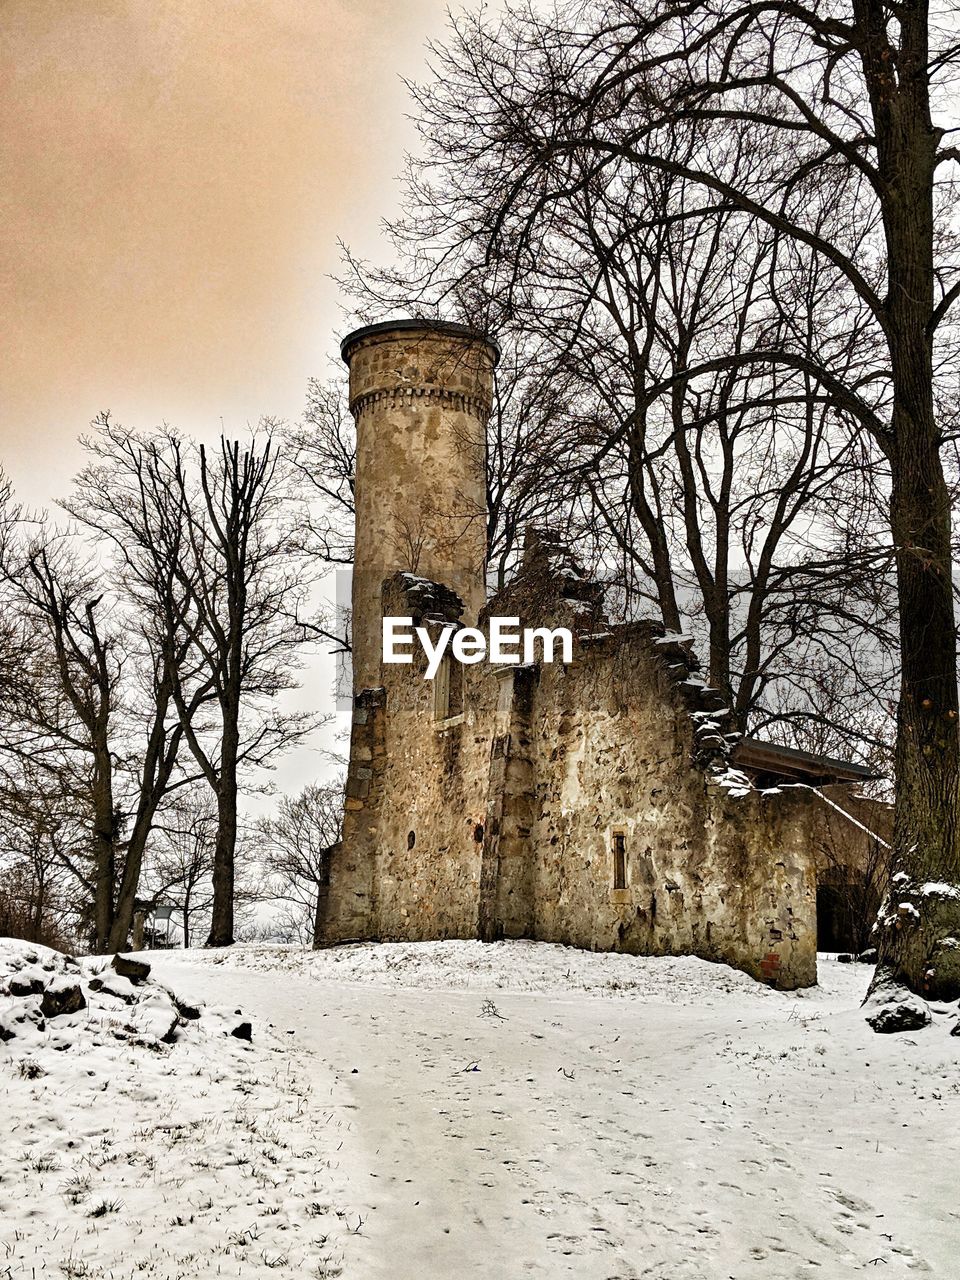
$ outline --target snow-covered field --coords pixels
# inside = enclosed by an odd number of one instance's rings
[[[578,1280],[842,1280],[850,1275],[960,1277],[960,1071],[960,1045],[944,1015],[924,1032],[875,1036],[858,1008],[869,970],[822,961],[819,989],[778,994],[727,968],[693,960],[596,955],[544,944],[452,942],[349,947],[316,954],[281,948],[153,954],[151,980],[122,998],[88,990],[87,1009],[25,1026],[0,1049],[0,1280],[6,1277],[343,1277],[347,1280],[460,1280],[574,1277]],[[169,1022],[169,1003],[155,979],[203,1010],[165,1042],[156,1036]],[[241,1017],[252,1022],[252,1044],[229,1035]],[[83,961],[84,983],[106,963]]]

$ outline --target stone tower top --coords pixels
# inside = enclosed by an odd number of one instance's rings
[[[349,366],[353,347],[362,341],[384,335],[407,333],[428,334],[440,334],[483,342],[489,349],[494,366],[499,361],[500,349],[497,343],[478,329],[457,322],[421,319],[402,318],[397,320],[374,323],[354,330],[342,340],[340,348],[341,357]]]
[[[485,428],[493,400],[493,371],[500,351],[485,335],[459,324],[404,319],[369,326],[347,335],[340,348],[350,371],[350,407],[357,424],[355,500],[356,524],[353,588],[353,658],[355,691],[380,684],[382,582],[402,570],[448,586],[464,601],[464,621],[473,623],[485,600],[486,525]]]
[[[457,323],[413,320],[399,320],[370,325],[352,332],[341,342],[341,357],[350,369],[350,408],[355,416],[367,401],[373,398],[408,396],[432,396],[470,402],[486,417],[490,413],[492,396],[492,371],[499,358],[499,347],[479,331]]]

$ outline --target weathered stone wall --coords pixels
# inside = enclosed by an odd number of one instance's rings
[[[579,644],[573,662],[510,668],[464,667],[463,712],[441,723],[434,719],[433,685],[423,679],[424,664],[382,667],[383,692],[376,708],[359,707],[364,724],[355,726],[343,850],[334,861],[326,938],[532,937],[591,948],[649,954],[693,954],[731,964],[782,988],[806,985],[816,981],[816,880],[808,827],[816,797],[801,791],[765,794],[720,785],[692,762],[698,748],[696,728],[676,675],[643,628],[615,628]],[[383,610],[423,617],[417,591],[396,580],[385,589]],[[625,840],[625,887],[613,887],[613,837],[619,831]],[[353,901],[365,904],[363,922],[345,906]],[[383,763],[376,763],[382,734]]]
[[[357,696],[351,742],[351,757],[341,849],[332,860],[322,939],[327,943],[361,938],[396,939],[477,937],[480,875],[490,739],[497,689],[492,678],[462,700],[452,715],[439,722],[434,716],[434,684],[424,678],[426,663],[421,650],[415,646],[412,666],[380,666],[376,675],[384,687]],[[415,625],[428,624],[435,633],[442,624],[441,606],[453,618],[460,610],[450,606],[450,593],[423,592],[416,580],[399,575],[384,584],[382,610],[388,614],[413,617]]]
[[[529,717],[534,727],[532,796],[524,803],[515,843],[526,848],[533,913],[533,930],[523,928],[521,913],[505,914],[497,931],[506,936],[529,936],[591,948],[648,954],[689,953],[729,963],[786,988],[815,982],[815,874],[806,834],[813,798],[803,794],[733,794],[690,765],[695,746],[693,726],[661,659],[642,635],[615,633],[605,640],[581,646],[572,664],[541,667]],[[625,837],[626,887],[614,888],[614,834]]]
[[[320,904],[318,940],[533,937],[593,948],[648,953],[690,953],[727,962],[784,988],[815,982],[815,875],[809,836],[810,793],[763,795],[718,781],[730,747],[729,714],[698,678],[685,642],[646,624],[610,629],[602,617],[601,589],[585,580],[570,552],[552,535],[533,536],[523,570],[503,595],[483,611],[485,546],[484,425],[491,403],[495,347],[467,329],[402,322],[360,330],[343,344],[358,435],[353,609],[354,714],[343,833]],[[436,631],[489,615],[518,616],[524,625],[568,625],[581,636],[573,662],[506,668],[451,665],[449,701],[424,676],[426,660],[417,646],[411,666],[382,664],[382,616],[408,616]],[[614,884],[614,841],[623,842],[623,885]]]
[[[479,937],[489,941],[504,937],[534,937],[536,933],[536,879],[537,861],[530,838],[536,823],[537,736],[535,731],[536,701],[539,668],[534,666],[503,667],[497,675],[498,685],[486,786],[486,807],[479,915]]]
[[[383,580],[400,569],[446,583],[462,597],[467,619],[473,622],[483,604],[486,551],[485,426],[490,410],[496,349],[482,337],[460,326],[400,322],[361,329],[344,341],[341,352],[350,369],[350,406],[357,425],[355,561],[353,587],[353,664],[356,690],[376,685],[380,656],[380,590]]]

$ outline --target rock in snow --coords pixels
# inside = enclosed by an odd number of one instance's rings
[[[111,965],[117,973],[135,983],[145,982],[150,974],[150,967],[149,963],[116,954],[111,961]]]
[[[43,990],[40,1006],[43,1016],[50,1018],[76,1013],[86,1007],[86,1000],[79,983],[60,978],[54,980]]]
[[[877,1032],[887,1034],[921,1029],[931,1022],[931,1010],[925,1001],[891,978],[880,977],[864,1004],[866,1022]]]
[[[17,1039],[23,1052],[50,1044],[60,1052],[74,1047],[85,1049],[93,1035],[159,1051],[175,1042],[183,1026],[201,1018],[200,1005],[180,998],[168,987],[150,978],[151,964],[117,954],[108,964],[102,957],[80,961],[51,949],[6,938],[0,942],[0,1040],[9,1043]],[[208,1009],[205,1032],[221,1036],[230,1034],[247,1041],[253,1040],[251,1022],[239,1023],[229,1010]]]
[[[910,995],[897,1002],[884,1005],[867,1013],[866,1018],[867,1022],[877,1033],[894,1033],[921,1029],[931,1022],[929,1007],[915,996]]]

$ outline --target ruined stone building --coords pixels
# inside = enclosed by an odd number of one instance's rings
[[[529,534],[522,569],[499,597],[486,599],[484,443],[497,351],[485,338],[459,326],[400,321],[359,329],[342,343],[357,430],[356,543],[353,589],[353,718],[342,842],[334,852],[320,910],[320,941],[527,938],[643,954],[689,954],[726,962],[778,987],[793,988],[816,982],[817,881],[814,830],[822,818],[820,797],[798,780],[820,785],[856,781],[866,771],[760,743],[740,744],[719,695],[700,679],[689,642],[648,621],[611,626],[604,617],[601,587],[586,579],[574,555],[548,533]],[[569,626],[576,639],[571,662],[463,665],[446,657],[434,681],[424,679],[425,658],[415,645],[410,666],[382,663],[382,617],[409,617],[435,635],[443,628],[486,627],[491,616],[518,617],[524,626]]]

